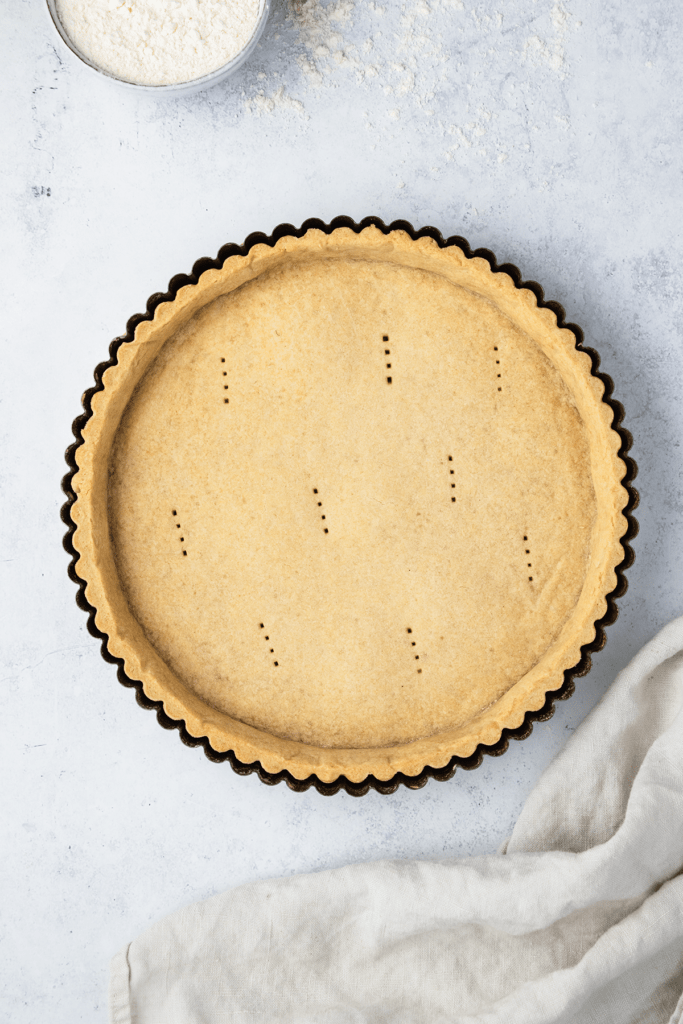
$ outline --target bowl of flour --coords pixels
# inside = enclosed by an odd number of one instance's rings
[[[159,93],[191,92],[221,82],[242,64],[255,48],[268,16],[270,0],[47,0],[47,6],[57,31],[68,48],[87,67],[117,83],[143,91]]]

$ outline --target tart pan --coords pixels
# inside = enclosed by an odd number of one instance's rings
[[[573,691],[573,677],[589,671],[590,653],[603,647],[632,556],[635,465],[609,378],[598,372],[598,357],[535,283],[522,282],[518,270],[433,229],[338,218],[251,236],[172,280],[167,293],[154,295],[97,370],[67,454],[65,544],[90,628],[142,705],[156,707],[160,722],[237,771],[302,789],[393,792],[401,782],[412,789],[481,763],[483,753],[503,754],[510,738],[523,738]]]

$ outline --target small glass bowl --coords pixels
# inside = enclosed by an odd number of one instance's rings
[[[260,12],[253,34],[245,46],[226,64],[203,76],[185,82],[163,85],[150,85],[133,83],[120,78],[107,71],[100,68],[95,64],[78,49],[70,38],[61,22],[57,9],[56,0],[46,0],[48,12],[55,29],[68,50],[86,67],[101,77],[129,89],[159,96],[164,95],[189,94],[207,88],[225,80],[247,60],[255,48],[266,24],[270,9],[271,0],[260,0]]]

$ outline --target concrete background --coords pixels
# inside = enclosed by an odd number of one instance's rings
[[[63,48],[48,20],[43,0],[5,0],[0,11],[3,86],[2,259],[2,600],[2,888],[0,1018],[15,1024],[105,1022],[108,958],[149,923],[182,905],[248,880],[373,858],[463,855],[493,851],[510,831],[525,797],[546,765],[638,648],[683,608],[682,428],[683,420],[681,133],[683,9],[658,0],[640,3],[532,0],[276,1],[260,46],[249,63],[225,84],[187,99],[144,98],[94,79]],[[575,696],[505,756],[417,792],[333,798],[265,786],[184,747],[120,686],[77,609],[61,542],[60,485],[72,419],[112,336],[176,273],[255,230],[341,213],[434,225],[519,266],[585,330],[626,409],[641,494],[636,561],[618,621]]]

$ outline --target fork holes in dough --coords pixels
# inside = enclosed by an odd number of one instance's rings
[[[529,540],[528,535],[524,535],[523,539],[526,543]],[[529,548],[525,548],[525,554],[528,555],[531,553]],[[532,568],[532,563],[527,561],[527,568]],[[529,582],[533,582],[533,576],[528,577]]]
[[[225,397],[224,400],[224,404],[229,404],[229,398]],[[223,387],[224,390],[228,390],[230,385],[224,384]],[[222,372],[222,376],[225,377],[227,376],[227,371],[223,370]],[[226,361],[224,357],[221,357],[221,362],[223,365]]]
[[[447,458],[448,462],[451,463],[453,462],[453,456],[449,455]],[[456,484],[452,481],[450,485],[451,489],[455,489]],[[455,475],[455,471],[451,468],[449,471],[449,475]],[[451,502],[454,503],[456,502],[456,497],[451,495]]]
[[[179,536],[178,539],[180,543],[186,542],[184,536]],[[181,530],[181,526],[180,522],[176,522],[175,525],[176,529]],[[177,517],[177,510],[173,508],[172,513],[173,517]],[[182,555],[186,557],[187,555],[187,549],[182,549]]]
[[[392,376],[387,376],[386,379],[387,384],[392,385]],[[389,339],[389,335],[383,335],[383,341],[388,343]],[[384,352],[386,356],[390,355],[391,353],[389,349],[385,348]],[[385,364],[387,369],[391,369],[392,365],[389,361]]]
[[[264,640],[268,642],[270,638],[269,635],[264,635]],[[275,667],[279,667],[279,662],[274,660],[273,664]],[[259,623],[259,628],[264,630],[264,623]],[[274,654],[274,648],[269,648],[269,653]]]
[[[409,635],[413,633],[412,627],[407,627],[406,631]],[[420,654],[414,654],[414,660],[419,662],[420,658]],[[411,639],[411,647],[415,647],[417,642]],[[422,674],[422,668],[417,669],[418,674]]]
[[[318,488],[313,488],[313,493],[317,495],[319,493]],[[322,507],[322,501],[317,501],[317,506],[318,508]],[[321,520],[325,521],[327,516],[323,513],[321,516]],[[329,532],[327,528],[324,528],[324,534]]]

